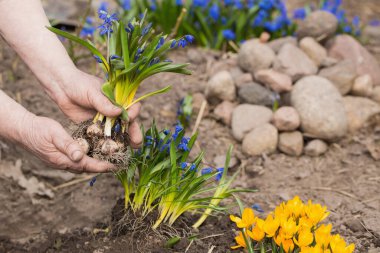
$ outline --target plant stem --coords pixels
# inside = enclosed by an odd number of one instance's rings
[[[112,129],[112,118],[107,117],[106,119],[104,131],[105,137],[111,137]]]

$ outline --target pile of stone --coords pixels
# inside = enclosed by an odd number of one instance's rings
[[[245,42],[235,57],[236,67],[217,72],[210,78],[205,91],[208,101],[215,106],[214,114],[227,125],[231,127],[234,138],[242,144],[243,151],[248,155],[257,155],[274,152],[278,150],[288,155],[297,156],[304,154],[312,156],[318,156],[326,152],[329,144],[362,127],[367,120],[374,115],[380,113],[380,66],[374,57],[354,38],[348,35],[336,35],[338,22],[334,15],[322,11],[316,11],[300,24],[296,37],[287,37],[267,42],[254,39]],[[272,109],[276,100],[280,105],[277,111]]]

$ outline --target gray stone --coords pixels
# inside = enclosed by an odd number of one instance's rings
[[[233,112],[231,125],[232,127],[232,134],[236,140],[241,141],[246,134],[255,128],[270,122],[273,114],[271,110],[263,106],[251,105],[247,104],[243,104],[236,107]]]
[[[217,101],[223,100],[234,101],[236,97],[236,88],[233,80],[231,74],[227,71],[221,71],[216,74],[211,78],[207,84],[205,93],[207,98],[213,103]]]
[[[316,76],[309,76],[298,81],[295,85],[291,93],[291,104],[296,109],[300,116],[301,120],[301,129],[308,135],[317,138],[328,140],[334,140],[342,137],[347,133],[348,127],[348,123],[344,106],[343,100],[341,95],[334,85],[328,80],[322,77]]]
[[[348,94],[353,85],[355,79],[357,75],[356,76],[355,66],[351,60],[345,60],[331,67],[322,69],[319,74],[322,77],[326,78],[332,82],[337,88],[342,95]]]
[[[359,129],[373,116],[380,113],[380,105],[373,101],[367,98],[359,97],[347,96],[343,98],[344,106],[345,110],[346,110],[349,128],[351,132],[355,131]]]
[[[284,107],[281,107],[274,113],[272,123],[276,126],[278,130],[283,131],[293,131],[300,127],[301,122],[300,117],[297,111],[292,107],[286,106],[282,106]]]
[[[331,57],[329,57],[325,58],[321,63],[321,66],[319,67],[325,68],[330,67],[338,63],[340,61],[336,59]]]
[[[336,17],[332,14],[328,12],[318,10],[313,12],[309,15],[308,15],[306,19],[300,23],[296,32],[298,38],[311,37],[315,38],[318,41],[320,41],[335,35],[338,27],[338,21]]]
[[[279,139],[278,146],[279,150],[288,155],[293,156],[300,156],[302,153],[304,144],[303,137],[302,133],[298,131],[293,131],[295,132],[286,132],[282,133],[279,135]]]
[[[304,37],[300,42],[300,47],[313,61],[318,67],[321,66],[327,57],[327,50],[321,45],[313,38],[309,37]]]
[[[273,97],[272,92],[268,89],[259,84],[255,83],[252,82],[243,86],[239,89],[238,94],[239,98],[241,98],[243,102],[251,104],[270,106],[273,104]]]
[[[373,83],[372,79],[370,75],[366,74],[358,77],[354,80],[354,83],[351,90],[351,94],[358,96],[369,97],[372,95],[373,89]]]
[[[311,141],[305,146],[304,153],[309,156],[313,157],[317,157],[322,155],[327,152],[328,148],[328,146],[325,142],[321,140],[316,139]]]
[[[315,64],[302,50],[291,44],[285,44],[281,49],[274,63],[274,70],[286,74],[291,77],[292,81],[296,81],[305,76],[310,75],[316,74],[318,70],[317,66]]]
[[[359,75],[363,75],[367,74],[371,75],[373,82],[375,86],[380,85],[380,66],[375,57],[369,53],[367,49],[362,46],[356,39],[348,35],[337,35],[333,41],[329,43],[329,55],[338,59],[347,59],[351,60],[355,64],[357,73]]]
[[[225,124],[229,126],[231,125],[232,114],[235,107],[235,106],[236,105],[229,101],[223,101],[222,103],[215,107],[217,108],[214,109],[214,113],[217,117],[219,119]]]
[[[273,70],[274,69],[267,69],[265,70],[261,70],[256,73],[255,78],[257,81],[262,83],[269,87],[274,91],[278,92],[279,93],[291,91],[292,87],[292,82],[291,78],[287,75]]]
[[[362,222],[358,219],[356,218],[352,218],[348,220],[345,223],[345,224],[351,231],[356,232],[365,232],[366,230],[361,223]]]
[[[249,155],[255,156],[263,154],[269,154],[275,152],[277,147],[278,141],[278,131],[273,125],[269,124],[265,124],[254,129],[248,134],[244,138],[242,145],[243,152]]]
[[[299,45],[298,44],[297,39],[294,37],[288,36],[286,37],[280,38],[273,40],[268,43],[268,46],[276,53],[278,53],[282,47],[286,44],[291,44],[295,46]]]
[[[195,64],[200,64],[204,62],[205,60],[205,59],[200,49],[198,49],[190,48],[189,50],[188,48],[187,54],[189,61]]]
[[[270,68],[275,58],[275,54],[271,48],[267,45],[256,40],[249,40],[244,42],[240,49],[238,57],[238,64],[243,70],[252,74],[259,70],[264,69]]]

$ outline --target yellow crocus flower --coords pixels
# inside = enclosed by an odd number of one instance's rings
[[[302,229],[304,230],[300,230],[298,235],[298,239],[294,238],[294,240],[295,244],[299,246],[301,248],[308,246],[312,244],[314,240],[314,236],[310,229]]]
[[[265,236],[264,228],[264,220],[258,218],[256,221],[254,228],[253,227],[252,231],[248,230],[247,232],[248,236],[252,238],[254,240],[258,242],[262,240]]]
[[[309,217],[304,216],[300,218],[299,219],[298,223],[300,227],[300,229],[307,229],[311,230],[314,226],[313,221],[308,218]]]
[[[332,223],[327,225],[323,224],[318,228],[316,229],[315,234],[315,242],[323,248],[327,248],[330,242],[331,238]]]
[[[281,225],[282,233],[285,239],[289,239],[291,238],[298,232],[299,226],[297,226],[296,222],[293,218],[289,218],[286,220],[281,222]]]
[[[288,201],[286,205],[286,208],[292,213],[295,218],[297,218],[303,215],[304,213],[304,206],[305,206],[301,199],[300,200],[299,196],[295,196],[293,199]]]
[[[291,252],[293,251],[295,246],[293,240],[291,239],[286,239],[283,234],[281,229],[279,233],[274,239],[277,245],[283,248],[286,253]]]
[[[234,222],[235,222],[238,228],[247,228],[251,227],[254,223],[255,222],[255,218],[253,210],[250,208],[246,208],[243,210],[242,217],[242,218],[234,216],[235,215],[230,215],[230,219]]]
[[[246,248],[247,246],[243,236],[243,234],[241,231],[238,236],[235,237],[235,240],[238,245],[230,247],[232,248],[230,249]]]
[[[279,227],[280,223],[278,219],[274,218],[273,217],[272,215],[268,215],[265,221],[264,222],[263,228],[265,233],[267,234],[267,237],[271,237],[275,236],[276,233]]]
[[[351,253],[354,251],[355,247],[354,243],[347,246],[347,245],[343,238],[342,239],[338,233],[337,235],[335,235],[331,236],[330,245],[330,247],[332,251],[332,253]]]
[[[313,204],[311,200],[309,200],[307,205],[305,207],[305,212],[308,218],[312,221],[314,225],[316,225],[320,222],[324,220],[329,214],[329,212],[327,212],[327,207],[325,206],[323,207],[319,204]]]

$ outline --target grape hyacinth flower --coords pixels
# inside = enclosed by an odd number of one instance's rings
[[[293,13],[293,18],[295,19],[304,20],[306,17],[307,13],[305,8],[297,8],[299,9],[295,9]]]
[[[111,15],[110,15],[105,11],[100,10],[99,13],[99,18],[103,20],[103,24],[98,27],[100,30],[100,35],[103,35],[112,33],[113,31],[112,27],[113,23],[113,22],[118,21],[117,14],[115,13]]]
[[[232,30],[228,29],[227,30],[223,30],[223,34],[224,38],[226,38],[228,40],[234,40],[236,39],[236,35]]]
[[[224,169],[225,168],[217,168],[217,173],[215,179],[216,181],[220,181],[223,175]]]
[[[205,168],[201,170],[201,175],[205,175],[210,174],[214,171],[213,170],[212,168]]]

